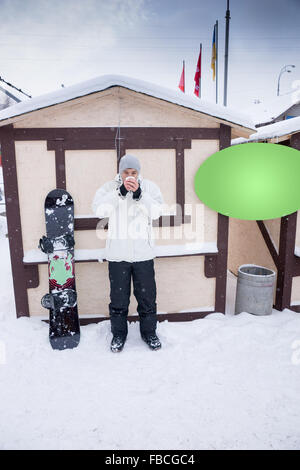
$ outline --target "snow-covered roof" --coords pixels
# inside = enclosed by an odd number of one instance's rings
[[[256,124],[266,123],[271,121],[275,119],[293,106],[300,102],[299,98],[295,98],[294,94],[288,94],[279,96],[275,96],[270,99],[264,99],[261,103],[251,105],[251,106],[246,108],[245,111],[250,117],[250,118],[254,120]]]
[[[257,132],[250,135],[248,139],[240,138],[232,139],[231,144],[234,145],[242,143],[273,139],[281,138],[284,136],[288,136],[295,133],[300,132],[300,116],[296,117],[282,121],[277,122],[269,125],[258,128]]]
[[[0,111],[0,125],[6,124],[5,120],[24,114],[71,100],[90,94],[98,92],[115,86],[119,86],[182,106],[211,116],[242,127],[250,129],[255,129],[254,122],[249,116],[231,108],[205,101],[194,96],[187,95],[179,90],[174,90],[148,82],[130,77],[121,75],[104,75],[67,87],[61,88],[55,91],[35,97],[25,102],[19,103],[7,109]]]
[[[25,95],[17,90],[14,89],[10,87],[5,83],[3,83],[0,79],[0,110],[6,109],[7,107],[12,106],[21,101],[25,101],[31,99]]]

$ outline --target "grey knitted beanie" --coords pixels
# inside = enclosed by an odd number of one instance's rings
[[[138,159],[138,158],[133,155],[127,154],[126,154],[120,159],[119,166],[119,172],[121,176],[122,174],[122,173],[125,169],[129,168],[133,168],[140,172],[140,163]]]

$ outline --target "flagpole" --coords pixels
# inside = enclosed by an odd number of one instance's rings
[[[183,64],[184,78],[184,93],[185,91],[185,62],[183,59]]]
[[[218,20],[216,20],[216,54],[216,103],[218,103]]]
[[[227,106],[227,94],[228,74],[228,58],[229,38],[229,25],[230,15],[229,4],[229,0],[227,0],[227,4],[226,17],[225,15],[226,21],[226,25],[225,46],[225,54],[224,75],[224,106]]]
[[[200,43],[200,59],[201,57],[200,64],[200,69],[202,72],[202,43]],[[201,98],[201,76],[200,74],[199,83],[199,98]]]

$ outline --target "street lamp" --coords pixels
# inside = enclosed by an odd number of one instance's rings
[[[291,70],[287,68],[290,67],[295,68],[295,65],[286,65],[281,69],[278,79],[277,92],[277,96],[279,96],[280,83],[280,79],[283,73],[286,72],[290,73],[291,71]]]

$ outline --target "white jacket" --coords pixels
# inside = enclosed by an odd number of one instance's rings
[[[137,200],[133,199],[131,190],[124,196],[122,196],[119,189],[123,182],[119,172],[114,179],[106,183],[99,188],[96,193],[92,205],[93,213],[99,218],[109,218],[107,236],[105,250],[105,259],[109,261],[125,261],[132,262],[148,260],[155,258],[154,249],[154,239],[153,234],[152,221],[160,217],[164,201],[160,190],[157,184],[147,179],[144,179],[140,173],[138,177],[138,181],[141,187],[141,197]]]

